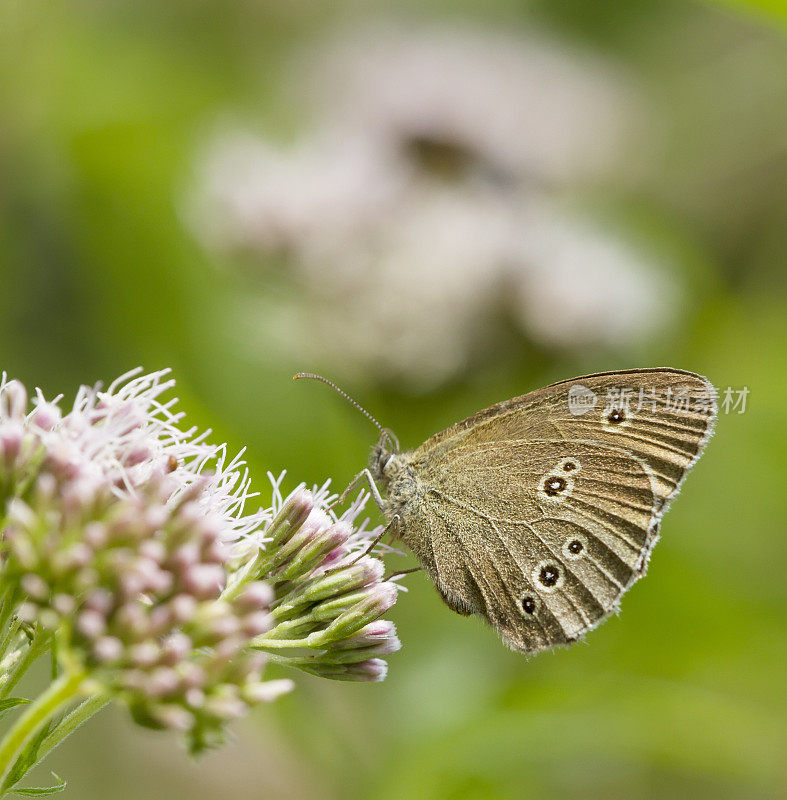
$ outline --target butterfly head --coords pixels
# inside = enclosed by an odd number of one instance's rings
[[[401,466],[398,440],[390,429],[382,428],[380,436],[372,451],[369,466],[370,471],[374,479],[386,486],[399,470]]]

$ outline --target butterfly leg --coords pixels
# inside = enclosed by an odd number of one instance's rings
[[[419,566],[412,568],[396,571],[386,576],[383,580],[388,581],[401,576],[423,570],[424,568]]]
[[[363,470],[356,475],[337,499],[328,506],[329,509],[337,505],[341,505],[349,494],[357,485],[365,480],[368,482],[370,494],[376,505],[382,510],[384,509],[384,503],[371,473],[368,468]]]
[[[324,573],[326,575],[333,574],[353,565],[361,559],[369,555],[373,549],[387,533],[389,533],[394,525],[399,525],[400,517],[396,514],[389,523],[385,527],[381,533],[372,540],[362,552],[361,552],[347,564],[340,564],[339,566],[331,568]],[[406,572],[412,571],[408,569]]]
[[[385,535],[389,533],[394,526],[398,526],[400,519],[399,515],[394,515],[390,522],[384,528],[379,535],[374,538],[370,543],[350,564],[353,564],[362,558],[370,554],[375,546],[380,542]]]

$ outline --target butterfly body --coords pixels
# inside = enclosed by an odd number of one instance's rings
[[[510,647],[528,653],[574,641],[616,611],[620,597],[645,571],[663,513],[707,443],[716,415],[716,392],[708,381],[693,373],[668,368],[596,374],[564,381],[488,408],[435,435],[415,450],[399,453],[382,439],[372,454],[370,473],[384,494],[383,511],[398,535],[421,562],[446,604],[458,613],[479,615],[492,625]],[[629,401],[619,407],[599,403],[612,390]]]

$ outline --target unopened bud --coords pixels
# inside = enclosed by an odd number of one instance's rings
[[[266,535],[270,540],[269,549],[273,550],[282,546],[304,523],[314,508],[314,499],[311,493],[303,489],[295,492],[287,501],[279,513],[273,520],[266,531]]]
[[[345,611],[330,624],[321,637],[326,640],[332,640],[343,639],[355,633],[364,626],[378,618],[393,606],[396,600],[397,589],[394,583],[383,583],[371,587],[366,596],[354,606]]]

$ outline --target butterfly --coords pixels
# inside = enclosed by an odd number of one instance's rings
[[[368,479],[391,530],[417,557],[445,603],[461,615],[476,615],[488,622],[511,648],[528,654],[575,642],[618,609],[621,596],[645,573],[663,515],[712,435],[717,414],[717,392],[707,379],[690,371],[664,368],[598,373],[560,382],[489,407],[435,435],[414,450],[400,452],[396,438],[385,428],[362,475]]]

